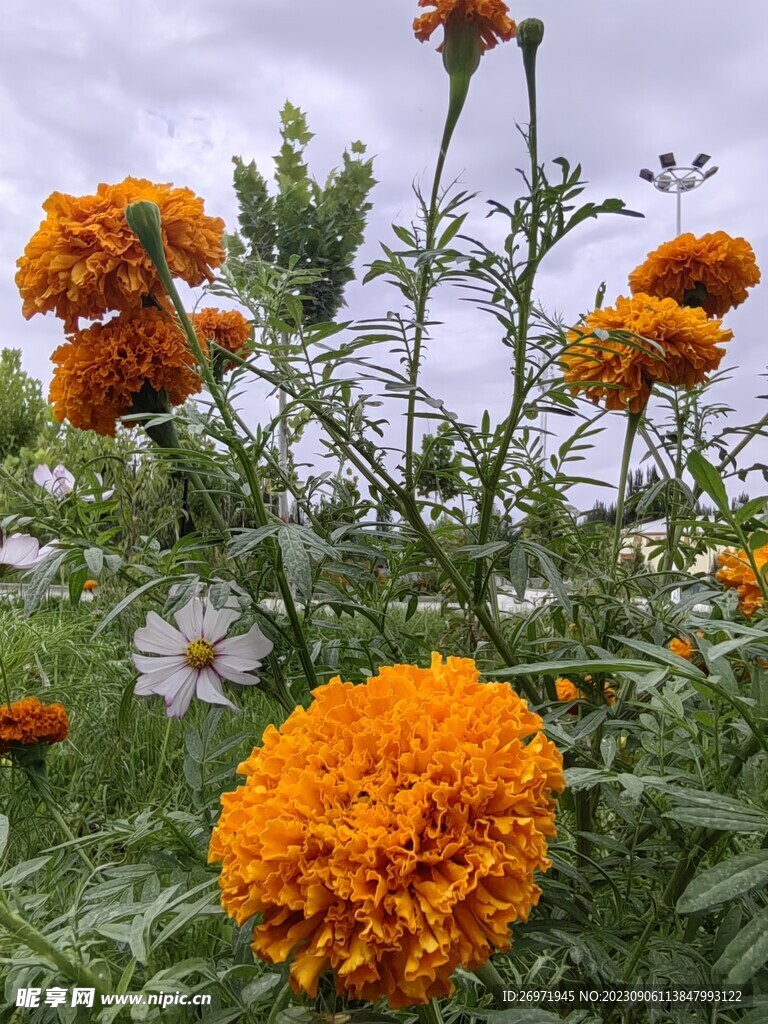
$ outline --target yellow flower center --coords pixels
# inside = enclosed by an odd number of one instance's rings
[[[189,644],[186,650],[186,659],[188,664],[192,667],[198,669],[202,669],[212,664],[215,658],[215,650],[213,644],[209,641],[201,638],[193,641]]]

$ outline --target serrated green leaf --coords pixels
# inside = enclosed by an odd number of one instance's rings
[[[31,615],[44,597],[52,581],[67,557],[69,552],[63,551],[52,555],[48,558],[35,569],[26,587],[25,596],[24,613],[25,617]]]
[[[528,581],[527,559],[524,549],[521,544],[516,544],[510,553],[508,566],[510,579],[513,589],[518,600],[523,600],[527,589]]]
[[[87,568],[93,577],[98,579],[102,571],[104,562],[104,553],[100,548],[94,547],[90,547],[84,551],[84,557]]]
[[[602,783],[615,781],[615,777],[610,771],[602,769],[582,768],[570,768],[565,771],[566,788],[574,791],[585,790],[589,790]]]
[[[230,582],[218,580],[209,587],[208,594],[208,599],[215,609],[219,610],[225,606],[232,596],[232,587]]]
[[[241,992],[241,999],[247,1005],[251,1005],[265,1001],[273,996],[284,984],[282,976],[274,971],[267,971],[260,977],[244,986]]]
[[[726,515],[730,514],[730,506],[725,486],[718,470],[710,463],[704,457],[700,452],[694,450],[688,455],[687,468],[700,488],[712,499],[720,512]]]
[[[702,872],[693,879],[679,899],[676,908],[679,913],[687,914],[700,912],[737,898],[751,890],[768,884],[768,849],[762,849],[734,857]]]
[[[768,959],[768,908],[763,910],[747,924],[729,944],[720,958],[715,964],[714,969],[717,975],[724,978],[728,984],[742,985],[752,980],[758,971]]]
[[[173,594],[169,593],[163,611],[163,616],[169,616],[183,608],[192,601],[198,592],[200,580],[199,576],[191,576],[193,577],[184,578],[182,582],[176,584]]]
[[[617,745],[615,737],[610,734],[603,737],[600,744],[600,751],[603,761],[609,770],[612,766],[617,753]]]
[[[644,661],[629,659],[617,659],[607,660],[591,659],[589,660],[554,661],[537,662],[499,669],[493,672],[493,677],[512,677],[524,675],[538,675],[549,674],[566,675],[570,673],[582,675],[600,673],[618,674],[623,673],[647,673],[657,671],[657,666]]]
[[[279,530],[278,539],[283,559],[285,570],[289,580],[305,600],[310,600],[312,592],[312,584],[311,563],[304,544],[298,534],[298,530],[292,526],[288,525]]]

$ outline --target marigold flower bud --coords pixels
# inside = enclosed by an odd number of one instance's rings
[[[530,18],[518,23],[516,35],[518,46],[525,50],[528,49],[534,50],[542,43],[544,32],[544,24],[540,19],[534,18]]]

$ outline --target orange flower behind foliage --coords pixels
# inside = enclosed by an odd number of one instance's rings
[[[59,704],[44,705],[36,697],[29,697],[0,707],[0,754],[4,754],[16,746],[28,746],[43,743],[50,744],[64,741],[69,733],[69,720],[65,708]]]
[[[583,692],[577,688],[571,680],[564,677],[556,678],[555,682],[557,699],[562,702],[571,702],[584,698]]]
[[[724,587],[737,590],[739,606],[743,614],[748,617],[753,615],[764,603],[763,595],[748,557],[744,550],[735,551],[730,549],[720,553],[716,559],[720,568],[716,574],[716,578]],[[753,551],[752,555],[758,570],[761,571],[768,561],[768,544]]]
[[[230,353],[244,355],[252,333],[252,327],[248,320],[237,310],[223,311],[216,308],[205,308],[192,315],[191,319],[199,336],[208,341],[213,341],[217,345]],[[225,368],[231,368],[236,364],[229,362]]]
[[[543,721],[504,683],[481,683],[473,660],[433,655],[430,669],[407,665],[381,668],[379,675],[358,686],[335,679],[314,691],[310,708],[297,708],[279,730],[269,725],[261,744],[239,768],[246,783],[222,797],[223,811],[212,837],[208,860],[221,863],[222,906],[241,925],[259,913],[252,949],[273,964],[290,959],[293,990],[316,994],[320,974],[333,970],[338,992],[363,1001],[386,997],[394,1008],[423,1002],[452,992],[451,976],[458,964],[470,969],[485,962],[493,950],[509,948],[509,925],[527,919],[540,894],[533,872],[548,869],[547,838],[554,836],[554,794],[564,789],[561,754],[541,731]]]
[[[434,7],[435,9],[416,18],[413,24],[414,31],[418,40],[422,42],[427,41],[438,27],[446,24],[451,16],[468,21],[478,20],[484,51],[494,47],[498,41],[507,41],[515,37],[516,27],[515,22],[510,19],[508,6],[501,0],[419,0],[419,7]]]
[[[558,701],[569,703],[579,700],[588,698],[585,692],[580,689],[569,679],[564,677],[560,677],[555,680],[556,692]],[[615,689],[609,685],[605,685],[603,691],[603,695],[607,704],[611,705],[615,702],[616,696]],[[591,676],[585,676],[585,682],[591,682]],[[574,712],[578,709],[573,708]]]
[[[171,404],[178,405],[201,390],[201,383],[194,371],[194,358],[188,348],[186,338],[171,315],[155,308],[144,308],[133,314],[122,314],[103,324],[98,324],[72,335],[68,341],[56,349],[52,356],[55,367],[49,398],[57,421],[68,420],[75,427],[94,430],[102,435],[114,435],[117,418],[130,412],[136,396],[146,384],[156,391],[165,391]]]
[[[135,234],[127,225],[124,213],[126,206],[141,199],[153,202],[160,208],[164,246],[171,273],[194,287],[214,278],[212,271],[224,261],[223,237],[224,221],[204,214],[204,202],[190,190],[129,177],[117,185],[100,184],[95,195],[77,197],[55,192],[42,204],[47,216],[27,245],[23,256],[17,262],[16,283],[23,300],[22,313],[27,318],[50,311],[64,320],[66,330],[78,329],[78,318],[101,319],[106,311],[139,311],[145,294],[164,295],[164,289],[154,266]]]
[[[647,260],[633,271],[628,280],[633,293],[644,293],[661,298],[670,298],[682,305],[688,293],[696,291],[702,285],[706,292],[697,301],[710,317],[721,317],[731,309],[743,303],[748,296],[747,289],[760,282],[760,274],[752,247],[744,238],[733,238],[721,230],[698,237],[690,233],[683,234],[648,254]]]
[[[671,298],[661,299],[639,293],[631,298],[619,297],[615,306],[593,311],[583,324],[568,333],[568,345],[561,358],[565,379],[574,395],[582,390],[595,404],[604,399],[608,409],[639,413],[645,408],[654,382],[690,388],[705,381],[708,374],[717,368],[725,352],[719,345],[732,339],[732,331],[721,329],[721,321],[708,319],[703,309],[681,307]],[[631,332],[660,346],[664,355],[654,346],[632,337],[632,345],[610,338],[584,337],[595,330]]]
[[[693,649],[691,642],[685,638],[673,638],[667,646],[670,652],[686,660],[691,660]]]

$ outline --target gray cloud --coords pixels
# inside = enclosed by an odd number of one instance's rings
[[[0,110],[6,142],[0,154],[0,284],[1,344],[23,347],[27,369],[49,380],[49,354],[60,341],[60,325],[50,317],[23,321],[13,280],[16,259],[42,217],[41,202],[54,190],[83,193],[129,174],[187,185],[206,198],[207,209],[234,226],[237,208],[231,189],[231,155],[239,153],[268,172],[278,144],[277,111],[287,97],[305,109],[317,137],[310,148],[313,172],[324,177],[351,139],[361,138],[376,156],[376,204],[360,264],[374,258],[393,221],[413,218],[412,182],[431,175],[447,100],[447,80],[433,44],[417,44],[410,31],[416,0],[293,0],[231,0],[214,5],[205,0],[70,2],[9,0],[0,43]],[[569,320],[590,306],[598,283],[607,280],[607,302],[626,289],[626,275],[648,252],[673,233],[674,203],[636,178],[640,166],[653,166],[657,154],[673,148],[683,159],[703,150],[722,168],[716,178],[684,202],[684,227],[698,232],[721,229],[750,238],[761,264],[768,267],[768,233],[763,185],[768,149],[762,108],[768,89],[768,63],[763,56],[768,10],[754,2],[730,17],[716,0],[701,0],[692,8],[659,0],[637,4],[610,0],[521,2],[512,16],[542,16],[547,26],[540,57],[541,154],[546,160],[562,154],[583,166],[589,200],[618,195],[647,219],[606,218],[587,225],[543,264],[539,300]],[[484,200],[513,201],[525,155],[515,122],[526,121],[524,83],[518,49],[513,42],[486,55],[474,80],[446,172],[478,195],[469,231],[490,239],[496,228],[485,217]],[[430,342],[425,382],[465,419],[477,419],[485,407],[501,416],[510,390],[509,360],[490,319],[478,316],[448,291],[436,301],[432,316],[442,322]],[[727,362],[739,368],[718,395],[737,408],[737,421],[757,414],[764,355],[763,326],[768,320],[768,291],[764,286],[727,319],[735,334]],[[349,316],[377,316],[395,302],[395,294],[378,283],[364,289],[356,282],[348,291]],[[600,443],[589,466],[606,477],[615,472],[616,444]]]

